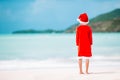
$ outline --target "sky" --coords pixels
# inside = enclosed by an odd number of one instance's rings
[[[88,14],[89,18],[90,19],[91,19],[99,15],[104,13],[109,12],[115,9],[120,8],[120,0],[0,0],[0,34],[12,33],[13,31],[22,30],[32,29],[37,30],[52,29],[59,30],[63,30],[67,28],[76,23],[77,23],[77,18],[80,14],[85,12]]]

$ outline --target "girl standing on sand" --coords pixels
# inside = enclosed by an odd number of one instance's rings
[[[89,59],[92,55],[91,51],[92,39],[92,31],[90,26],[86,24],[90,23],[89,22],[88,17],[86,13],[84,13],[80,15],[77,20],[80,24],[77,28],[76,31],[76,44],[78,47],[78,57],[79,61],[78,62],[79,64],[80,74],[84,74],[82,70],[82,59],[85,58],[86,60],[86,74],[88,74],[89,63]]]

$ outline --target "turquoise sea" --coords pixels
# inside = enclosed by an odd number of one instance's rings
[[[77,61],[77,48],[75,42],[75,34],[56,34],[52,33],[54,34],[4,34],[0,35],[0,69],[18,68],[36,68],[49,66],[67,66],[72,64],[70,63],[76,63]],[[103,60],[106,61],[110,61],[108,62],[107,62],[107,65],[109,65],[112,63],[109,63],[111,61],[113,62],[114,60],[114,65],[116,66],[120,65],[120,33],[93,33],[93,41],[92,50],[93,56],[92,61],[99,61],[99,62]]]

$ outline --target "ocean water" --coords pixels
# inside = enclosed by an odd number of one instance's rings
[[[77,48],[75,42],[75,34],[7,34],[4,35],[0,35],[0,70],[7,69],[12,69],[31,68],[50,67],[62,67],[75,66],[77,62]],[[98,61],[100,64],[98,64],[99,66],[102,62],[100,61],[105,61],[107,62],[103,64],[110,65],[111,65],[111,61],[114,66],[120,66],[120,33],[93,33],[93,38],[92,53],[93,55],[92,62]]]

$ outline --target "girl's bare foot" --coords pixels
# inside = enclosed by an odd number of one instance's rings
[[[86,74],[91,74],[87,72],[86,72]]]
[[[85,74],[82,72],[80,72],[80,74]]]

